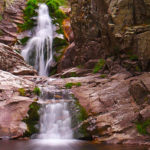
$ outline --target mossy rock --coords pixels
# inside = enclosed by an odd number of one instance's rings
[[[138,132],[143,135],[149,135],[150,137],[150,133],[148,129],[149,127],[150,129],[150,119],[147,120],[143,121],[141,121],[136,123],[136,127]]]
[[[91,135],[87,129],[89,125],[88,122],[83,122],[88,119],[88,115],[86,111],[80,104],[78,100],[74,98],[74,97],[73,95],[73,100],[71,103],[70,101],[68,107],[70,112],[72,121],[71,124],[71,128],[73,129],[74,133],[74,138],[79,139],[91,139]]]
[[[37,133],[38,133],[39,129],[35,126],[38,125],[40,117],[38,112],[40,108],[40,106],[37,102],[33,102],[29,107],[28,116],[23,119],[23,122],[25,122],[27,126],[28,129],[27,130],[24,134],[23,136],[25,137],[29,137],[34,134]]]
[[[104,68],[105,64],[106,63],[104,59],[100,59],[99,61],[95,66],[93,70],[93,73],[97,73],[102,69]]]

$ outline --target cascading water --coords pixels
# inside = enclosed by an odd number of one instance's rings
[[[37,25],[35,35],[31,38],[27,44],[27,46],[22,51],[22,55],[27,62],[31,65],[38,71],[39,75],[48,75],[48,70],[53,60],[52,46],[53,40],[53,35],[52,22],[50,17],[49,14],[48,8],[46,4],[41,4],[40,3],[38,12]]]
[[[41,98],[39,101],[39,102],[44,103],[44,102],[49,103],[45,105],[43,104],[43,107],[41,107],[40,112],[40,133],[38,136],[39,139],[71,139],[73,134],[71,128],[71,118],[69,112],[67,108],[67,104],[69,101],[64,99],[68,99],[66,95],[68,95],[69,94],[65,92],[67,91],[60,91],[58,90],[53,87],[51,88],[42,88],[42,93]],[[49,98],[49,94],[51,95]],[[50,100],[48,99],[51,98]],[[59,94],[61,95],[58,95]]]

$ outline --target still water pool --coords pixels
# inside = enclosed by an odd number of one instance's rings
[[[17,141],[0,141],[0,150],[148,150],[149,148],[145,146],[129,145],[108,145],[96,144],[89,142],[84,141],[70,140],[37,140],[21,141],[15,140]]]

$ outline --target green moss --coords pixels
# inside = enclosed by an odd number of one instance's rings
[[[73,83],[68,83],[64,86],[68,89],[71,89],[73,85]]]
[[[55,51],[58,51],[64,49],[67,45],[68,47],[68,41],[67,43],[66,39],[62,39],[57,37],[55,39],[54,37],[53,43],[53,47]]]
[[[129,58],[130,56],[130,60],[134,61],[138,60],[138,56],[136,55],[130,55]]]
[[[71,72],[70,77],[77,77],[77,76],[76,72]]]
[[[70,112],[72,120],[71,118],[72,123],[71,121],[71,126],[74,130],[75,128],[74,133],[74,138],[81,139],[87,139],[92,136],[90,134],[87,130],[87,129],[89,126],[88,122],[83,122],[88,119],[88,115],[85,109],[80,105],[79,100],[74,97],[74,95],[72,95],[72,96],[74,100],[75,101],[72,101],[69,107]]]
[[[27,124],[27,128],[28,128],[26,132],[24,133],[24,137],[29,137],[33,134],[38,132],[38,129],[34,126],[37,125],[39,120],[39,116],[38,112],[40,108],[40,106],[37,102],[33,102],[29,107],[30,108],[28,112],[28,117],[24,118],[23,121],[24,122]]]
[[[106,78],[108,76],[105,74],[101,74],[100,77],[102,78]]]
[[[50,76],[55,75],[57,72],[57,68],[55,67],[56,68],[52,68],[50,72]]]
[[[141,68],[138,66],[136,66],[135,69],[137,72],[142,72]]]
[[[20,40],[21,44],[24,45],[28,42],[29,38],[30,37],[24,37],[24,38]]]
[[[71,72],[71,73],[66,75],[62,75],[61,78],[66,78],[73,77],[77,77],[77,76],[76,72]]]
[[[88,117],[88,115],[85,109],[80,105],[79,100],[76,99],[75,102],[76,107],[78,107],[80,113],[79,114],[77,117],[79,122],[81,122],[87,119]]]
[[[98,73],[105,65],[105,60],[104,59],[100,59],[99,61],[95,66],[93,70],[93,73]]]
[[[143,135],[150,135],[150,133],[147,132],[147,128],[150,127],[150,120],[145,120],[147,121],[141,122],[136,123],[136,127],[139,133]]]
[[[19,95],[22,96],[26,96],[26,92],[24,88],[20,88],[19,90],[18,88]]]
[[[38,96],[40,96],[41,92],[40,88],[39,87],[35,87],[33,91],[34,94]]]
[[[78,87],[82,85],[81,84],[80,82],[76,83],[68,83],[64,86],[68,89],[70,89],[74,86]]]
[[[0,32],[0,36],[4,34],[4,33],[1,29]]]
[[[0,21],[2,21],[3,17],[4,16],[0,15]]]

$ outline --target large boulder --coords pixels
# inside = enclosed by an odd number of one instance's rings
[[[150,4],[149,0],[94,0],[96,1],[90,0],[81,0],[83,1],[75,0],[71,0],[71,24],[74,34],[75,46],[67,49],[63,57],[60,62],[58,67],[58,71],[74,66],[81,65],[86,63],[92,59],[103,58],[107,57],[109,55],[124,53],[132,57],[133,55],[137,57],[142,70],[146,70],[149,69],[150,56],[149,45],[148,46],[149,40],[149,33],[150,29],[149,25],[150,9]],[[69,65],[63,65],[67,63]]]
[[[21,55],[14,51],[8,46],[4,44],[0,43],[0,69],[6,71],[13,73],[11,74],[20,75],[35,75],[36,73],[36,72],[32,67],[27,64],[26,63]]]
[[[22,136],[23,136],[23,134],[27,129],[27,128],[26,124],[22,121],[27,115],[28,109],[29,111],[29,106],[33,101],[33,99],[31,95],[30,94],[31,90],[32,92],[34,87],[35,86],[33,82],[27,80],[20,77],[18,77],[10,73],[0,70],[0,114],[0,138],[16,138]],[[26,95],[25,96],[23,92],[22,94],[20,89],[21,89],[26,91]]]

